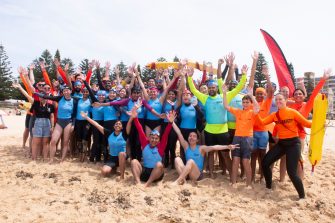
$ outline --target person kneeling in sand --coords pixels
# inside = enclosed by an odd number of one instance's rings
[[[91,124],[95,127],[107,138],[110,150],[109,153],[109,158],[104,165],[101,170],[102,176],[108,176],[114,170],[118,167],[120,168],[120,178],[124,180],[124,176],[127,156],[126,151],[126,143],[131,127],[131,123],[127,122],[126,131],[122,131],[122,124],[119,120],[115,122],[114,126],[114,130],[113,132],[105,128],[98,123],[87,116],[87,113],[81,111],[81,116],[87,120]]]
[[[137,117],[137,107],[134,106],[131,112],[131,115],[128,124],[134,122],[138,132],[142,151],[143,161],[143,166],[141,165],[139,160],[135,159],[131,160],[131,170],[133,175],[135,179],[135,184],[140,184],[141,181],[146,182],[144,187],[148,187],[152,182],[156,182],[162,180],[164,175],[164,167],[162,163],[162,159],[167,144],[167,140],[171,129],[171,124],[175,118],[175,112],[171,112],[167,115],[167,119],[169,122],[166,128],[161,140],[160,139],[160,133],[156,130],[151,131],[147,139],[142,127]]]
[[[190,131],[187,142],[184,138],[180,130],[177,125],[173,122],[172,126],[177,135],[181,145],[185,152],[186,162],[186,166],[180,157],[175,157],[175,167],[180,177],[174,182],[178,184],[183,184],[186,180],[187,175],[192,181],[197,181],[202,179],[203,173],[202,174],[203,169],[204,159],[205,154],[212,151],[227,150],[233,150],[240,147],[237,145],[216,145],[212,146],[200,145],[197,144],[199,140],[198,134],[195,132],[191,132]]]

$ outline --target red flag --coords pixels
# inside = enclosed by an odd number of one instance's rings
[[[295,89],[294,83],[291,76],[289,67],[285,57],[281,49],[277,43],[272,36],[265,31],[261,29],[260,30],[262,33],[269,50],[272,56],[278,80],[279,86],[281,88],[285,86],[287,86],[288,87],[290,91],[290,95],[293,95],[292,94]]]

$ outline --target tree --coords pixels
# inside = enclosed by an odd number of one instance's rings
[[[71,74],[75,72],[74,65],[73,61],[69,58],[65,58],[61,60],[61,66],[64,67],[65,67],[66,64],[70,64],[69,65],[68,73]]]
[[[167,60],[163,57],[159,57],[157,60],[157,62],[166,62]]]
[[[13,92],[14,92],[12,87],[11,87],[13,80],[11,69],[10,62],[3,45],[1,43],[0,45],[0,100],[3,100],[7,99],[12,98]]]
[[[121,79],[125,79],[128,75],[127,70],[127,68],[128,70],[127,65],[126,66],[122,60],[120,63],[115,66],[118,66],[119,67],[120,73],[120,77]],[[112,79],[115,79],[116,78],[115,74],[116,75],[114,71],[112,71]]]
[[[32,62],[35,64],[34,75],[36,82],[40,81],[44,81],[41,68],[40,67],[39,63],[40,61],[44,61],[45,63],[45,67],[50,79],[50,80],[55,79],[56,79],[56,69],[53,63],[53,58],[50,52],[46,49],[47,50],[44,50],[39,58],[37,58]]]
[[[261,53],[259,53],[259,54],[256,67],[255,79],[255,83],[254,87],[255,89],[259,87],[265,87],[266,83],[266,79],[264,74],[262,72],[262,67],[263,65],[267,65],[267,61],[265,59],[264,55]]]
[[[83,70],[81,71],[85,74],[87,74],[87,73],[89,69],[89,60],[85,58],[86,59],[84,59],[80,62],[79,67]]]
[[[293,82],[294,86],[296,86],[296,78],[295,77],[293,64],[290,62],[288,65],[288,66],[290,72],[291,78]]]
[[[173,62],[180,62],[180,60],[176,55],[173,60]]]

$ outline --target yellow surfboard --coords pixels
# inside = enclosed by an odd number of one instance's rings
[[[322,155],[322,149],[325,131],[325,127],[326,115],[328,107],[328,102],[327,98],[325,94],[321,94],[319,93],[315,99],[314,101],[313,108],[313,114],[311,132],[310,137],[309,154],[309,158],[310,162],[312,165],[312,172],[314,172],[314,167],[321,161]]]
[[[158,69],[162,68],[163,69],[168,69],[170,67],[174,68],[172,69],[177,69],[178,67],[179,62],[151,62],[153,63],[148,63],[146,66],[146,68],[151,69]],[[198,63],[199,62],[188,62],[187,65],[194,68],[195,69],[199,69],[197,70],[203,71],[203,65]],[[213,74],[217,74],[217,69],[214,69],[213,67]],[[209,73],[209,67],[207,67],[206,71]]]

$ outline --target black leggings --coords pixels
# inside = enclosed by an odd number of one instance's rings
[[[265,156],[262,162],[262,166],[264,177],[266,181],[266,187],[271,189],[272,183],[272,176],[271,165],[279,159],[284,155],[286,155],[286,161],[287,171],[288,175],[299,195],[299,198],[304,198],[305,196],[303,184],[301,178],[297,174],[297,165],[300,158],[301,152],[301,143],[299,137],[284,139],[280,139],[273,149],[268,152]]]
[[[176,151],[175,153],[176,147],[176,143],[178,138],[173,128],[172,128],[169,134],[167,144],[165,151],[164,160],[164,166],[167,168],[170,163],[173,168],[174,166],[174,160],[176,157]],[[161,134],[162,135],[164,133],[168,123],[164,122],[162,125]]]
[[[142,154],[141,144],[140,144],[138,132],[134,124],[132,124],[131,129],[129,136],[129,140],[131,151],[131,159],[136,159],[140,162],[141,162]],[[143,129],[144,129],[144,119],[139,119],[139,121]]]
[[[94,160],[94,158],[96,162],[100,162],[101,160],[101,151],[104,138],[103,134],[99,131],[96,127],[92,126],[93,138],[93,142],[91,150],[90,159],[91,162],[95,161]],[[97,121],[96,122],[103,126],[103,121],[101,120]]]

